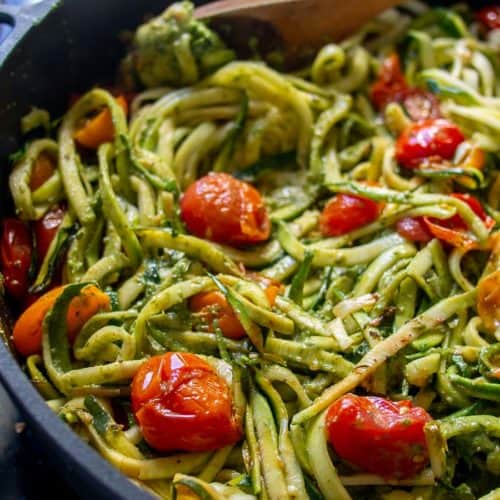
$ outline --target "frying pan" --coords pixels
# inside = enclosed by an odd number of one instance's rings
[[[34,105],[51,110],[52,116],[61,116],[66,108],[70,94],[87,89],[96,83],[105,82],[113,75],[124,48],[118,36],[121,31],[134,28],[144,20],[145,14],[158,14],[172,1],[162,0],[42,0],[28,7],[17,7],[0,4],[0,36],[3,31],[1,25],[8,25],[12,30],[0,45],[0,218],[12,211],[7,185],[8,169],[8,156],[19,148],[21,139],[17,134],[21,117]],[[0,299],[0,379],[8,392],[18,405],[36,437],[39,446],[64,478],[72,484],[80,497],[98,499],[102,498],[146,500],[152,497],[137,487],[103,459],[52,413],[21,370],[7,343],[8,317],[6,307]],[[474,7],[494,2],[472,0]],[[1,342],[3,328],[5,342]]]

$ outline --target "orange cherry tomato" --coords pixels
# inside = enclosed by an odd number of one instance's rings
[[[486,156],[483,150],[477,147],[472,147],[464,159],[460,164],[460,166],[479,169],[477,170],[482,170],[486,162]]]
[[[193,313],[197,313],[210,332],[214,332],[214,320],[217,320],[218,325],[222,333],[225,337],[237,340],[244,337],[246,333],[235,312],[221,292],[216,291],[198,293],[189,299],[189,305],[190,309]],[[279,294],[284,292],[285,287],[280,283],[257,273],[247,273],[247,277],[256,282],[264,291],[271,307],[275,304],[276,298]]]
[[[75,141],[81,146],[91,149],[97,149],[102,143],[111,142],[114,138],[115,132],[111,113],[108,107],[94,117],[88,120],[74,135]],[[120,96],[115,99],[126,114],[128,110],[127,100],[122,96]]]
[[[476,18],[486,27],[491,30],[496,29],[500,29],[500,5],[493,5],[491,6],[485,7],[476,13]]]
[[[52,242],[64,218],[66,211],[62,207],[58,206],[50,210],[40,219],[34,222],[34,231],[39,262],[41,263],[45,257]]]
[[[424,469],[429,462],[424,430],[425,424],[433,419],[423,408],[413,406],[411,401],[392,401],[379,397],[365,397],[347,394],[331,405],[326,416],[326,425],[328,439],[339,457],[367,472],[379,475],[386,478],[397,479],[410,478]]]
[[[0,243],[0,270],[4,277],[4,283],[7,293],[12,297],[19,300],[23,299],[27,295],[29,286],[29,270],[31,265],[32,255],[32,239],[31,232],[28,225],[19,219],[13,218],[5,218],[2,223],[2,235]]]
[[[54,172],[56,168],[56,160],[50,155],[44,152],[42,152],[34,162],[30,177],[30,181],[29,183],[31,191],[34,191],[40,187],[51,177]]]
[[[485,328],[492,332],[494,332],[500,325],[500,270],[497,270],[480,280],[478,286],[477,309],[479,315]]]
[[[189,307],[192,312],[197,313],[210,332],[214,332],[214,321],[217,320],[218,326],[225,337],[237,340],[244,337],[246,333],[237,316],[233,309],[227,301],[224,295],[218,291],[211,291],[197,294],[190,298],[189,303]]]
[[[467,226],[460,215],[456,214],[450,218],[442,220],[425,216],[423,219],[429,231],[434,237],[455,247],[468,248],[472,248],[476,246],[476,241],[467,233]],[[481,204],[476,198],[468,194],[454,193],[450,195],[468,204],[473,211],[483,222],[488,230],[492,229],[495,224],[494,220],[486,214]]]
[[[247,276],[258,284],[264,291],[271,307],[273,307],[275,303],[277,296],[285,291],[284,285],[277,281],[273,279],[267,277],[255,272],[248,272]]]
[[[193,353],[168,353],[151,358],[143,363],[134,377],[131,386],[131,394],[132,406],[146,442],[154,449],[164,452],[180,450],[185,451],[206,451],[218,449],[236,443],[241,437],[240,423],[233,412],[231,391],[225,380],[221,378],[209,364]]]
[[[53,289],[43,295],[24,311],[15,324],[13,331],[13,342],[18,352],[26,357],[41,352],[42,334],[42,324],[45,317],[65,288],[61,286]],[[91,317],[101,311],[109,310],[110,306],[109,296],[96,287],[91,285],[83,289],[80,294],[71,301],[67,314],[68,339],[72,342],[83,326]]]
[[[327,203],[322,212],[320,218],[320,227],[321,233],[325,236],[340,236],[376,220],[382,211],[383,204],[377,202],[370,199],[355,195],[343,194],[338,194]]]
[[[422,217],[404,217],[397,221],[396,228],[398,233],[403,237],[410,241],[427,243],[432,239],[432,235],[428,229]]]
[[[236,246],[248,245],[263,242],[269,238],[271,226],[264,203],[258,191],[249,184],[238,180],[226,173],[211,173],[190,185],[184,194],[181,201],[181,217],[190,233],[201,238],[205,238],[220,243]]]
[[[398,139],[396,145],[396,159],[403,166],[410,169],[417,168],[425,161],[437,157],[438,159],[449,160],[453,157],[459,144],[466,139],[458,127],[454,124],[444,119],[430,119],[410,124],[411,125],[407,126]]]

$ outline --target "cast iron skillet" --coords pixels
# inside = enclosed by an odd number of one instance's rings
[[[20,147],[20,138],[17,134],[20,118],[34,105],[51,110],[52,116],[60,116],[65,110],[71,93],[85,90],[112,77],[124,49],[118,35],[123,30],[132,29],[143,21],[146,14],[157,14],[172,2],[168,0],[42,0],[29,7],[17,8],[0,4],[0,23],[7,23],[13,27],[12,31],[0,46],[0,218],[12,211],[7,185],[8,169],[8,156]],[[23,373],[4,339],[8,339],[8,327],[2,332],[2,324],[8,325],[7,310],[0,297],[0,379],[11,396],[16,402],[37,437],[38,445],[58,468],[62,476],[72,484],[80,498],[103,498],[144,500],[152,497],[138,488],[88,446],[65,424],[54,415]],[[499,2],[470,0],[474,7]]]
[[[50,110],[54,117],[64,113],[71,92],[88,89],[97,82],[111,78],[124,49],[118,35],[125,29],[132,29],[142,22],[146,14],[158,14],[171,2],[167,0],[43,0],[29,7],[18,8],[0,5],[0,22],[8,22],[14,29],[0,46],[0,218],[12,210],[7,186],[8,168],[8,156],[20,147],[20,138],[17,134],[20,118],[34,105]],[[88,446],[64,423],[53,414],[22,372],[7,346],[0,339],[0,379],[8,392],[18,405],[37,438],[37,444],[82,498],[107,499],[151,499],[149,495],[138,488]],[[0,302],[0,316],[6,317],[4,305]]]

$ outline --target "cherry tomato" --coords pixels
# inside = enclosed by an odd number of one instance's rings
[[[37,248],[39,262],[42,262],[47,253],[51,243],[55,236],[62,222],[65,215],[65,210],[59,206],[49,211],[40,219],[34,222],[34,230]]]
[[[51,177],[54,172],[56,168],[55,161],[53,157],[46,153],[42,152],[34,162],[30,177],[30,187],[31,191],[34,191],[40,187]]]
[[[424,425],[431,420],[431,416],[422,408],[413,406],[410,401],[395,402],[379,397],[363,397],[352,394],[347,394],[332,404],[327,412],[326,423],[328,440],[341,458],[367,472],[380,475],[386,478],[402,479],[412,477],[425,468],[429,461],[424,432]]]
[[[409,86],[402,72],[399,57],[394,53],[384,60],[378,80],[372,85],[371,92],[371,99],[377,109],[381,110],[391,102],[401,103],[404,108],[412,120],[417,121],[432,118],[437,118],[441,116],[439,102],[435,96],[431,93],[421,89]]]
[[[477,309],[479,315],[485,328],[491,332],[494,332],[500,325],[500,269],[499,269],[480,280],[478,286]]]
[[[262,275],[258,273],[252,272],[248,272],[247,276],[258,284],[264,291],[271,307],[274,306],[276,299],[278,295],[284,292],[285,288],[280,282]]]
[[[410,88],[395,96],[393,101],[402,104],[408,115],[413,121],[419,121],[441,117],[440,105],[438,99],[430,92],[417,88]]]
[[[3,220],[3,227],[2,236],[0,244],[0,269],[5,279],[4,284],[9,295],[16,299],[22,299],[26,296],[29,286],[29,270],[31,265],[32,255],[32,239],[30,230],[27,224],[16,218],[7,218]]]
[[[397,231],[401,236],[411,241],[424,243],[428,242],[432,239],[432,235],[427,228],[426,224],[422,217],[404,217],[398,221],[396,225]]]
[[[198,314],[203,322],[207,327],[207,331],[214,332],[214,320],[217,320],[218,326],[225,337],[233,339],[240,339],[244,337],[246,333],[236,314],[222,293],[218,291],[211,291],[197,294],[190,298],[189,305],[191,311]]]
[[[485,7],[477,12],[476,15],[477,19],[489,29],[491,30],[496,29],[500,29],[500,5],[491,6]]]
[[[483,150],[475,146],[473,146],[468,152],[463,160],[459,164],[460,167],[469,168],[475,168],[479,170],[482,170],[486,163],[486,156]]]
[[[23,312],[14,325],[13,334],[13,342],[18,352],[26,357],[41,352],[42,336],[42,326],[44,318],[64,289],[63,285],[51,290],[40,297]],[[72,300],[68,309],[66,321],[69,341],[73,342],[80,330],[90,318],[99,312],[109,310],[110,306],[110,297],[96,287],[92,285],[83,289],[80,294]]]
[[[404,76],[401,70],[400,60],[398,54],[394,53],[383,61],[382,67],[377,81],[371,86],[371,99],[377,109],[382,109],[391,102],[393,102],[396,96],[408,90],[408,85]]]
[[[97,149],[101,144],[113,141],[115,134],[115,130],[110,109],[106,108],[95,116],[89,119],[75,132],[74,137],[75,141],[81,146],[90,149]],[[117,104],[121,107],[126,115],[128,112],[128,105],[126,99],[122,96],[118,96],[116,99]]]
[[[210,291],[197,294],[190,298],[189,303],[190,310],[198,315],[210,332],[214,332],[214,320],[217,320],[218,326],[225,337],[237,340],[244,337],[246,333],[235,312],[221,292],[217,291]],[[247,273],[247,277],[257,283],[264,291],[271,307],[274,305],[277,296],[284,291],[284,286],[280,283],[257,273]]]
[[[343,194],[338,194],[327,203],[322,212],[320,218],[320,227],[321,233],[325,236],[337,236],[345,234],[351,231],[376,220],[380,214],[383,205],[373,200],[355,195]]]
[[[270,221],[262,199],[258,191],[249,184],[238,180],[225,173],[212,173],[191,184],[184,194],[181,201],[181,216],[188,230],[196,236],[217,242],[237,246],[259,243],[268,240],[270,233]]]
[[[471,248],[476,245],[475,241],[468,233],[466,224],[460,215],[456,214],[450,218],[442,220],[425,216],[423,219],[430,233],[435,237],[455,247]],[[496,222],[486,214],[481,204],[476,198],[468,194],[454,193],[450,195],[468,204],[473,211],[484,223],[487,229],[492,229]]]
[[[403,166],[407,168],[417,168],[421,165],[423,161],[437,157],[440,159],[448,160],[452,158],[459,144],[466,139],[458,127],[454,124],[444,119],[430,119],[411,124],[404,130],[398,139],[396,145],[396,159]]]
[[[237,442],[241,437],[240,424],[233,412],[231,391],[225,380],[221,378],[209,364],[193,353],[168,353],[151,358],[142,364],[132,381],[131,390],[132,406],[146,442],[155,449],[164,452],[179,450],[188,451],[207,451],[217,449]]]

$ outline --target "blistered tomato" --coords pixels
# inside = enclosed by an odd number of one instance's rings
[[[446,160],[450,160],[454,155],[458,145],[464,141],[465,137],[456,125],[444,119],[430,119],[411,124],[404,130],[398,139],[396,145],[396,159],[403,166],[407,168],[417,168],[426,160],[435,158]]]
[[[181,200],[181,217],[189,232],[199,237],[226,244],[236,246],[248,245],[263,242],[269,238],[271,225],[264,203],[258,191],[248,183],[240,181],[228,174],[222,173],[212,173],[198,180],[188,187]]]
[[[209,364],[193,353],[168,353],[151,358],[143,363],[134,377],[131,388],[132,406],[146,442],[156,450],[164,452],[179,450],[188,451],[209,451],[236,443],[241,437],[240,425],[233,411],[231,391],[225,380],[221,378]]]
[[[431,420],[431,416],[422,408],[413,406],[410,401],[392,401],[379,397],[365,397],[347,394],[331,405],[326,416],[327,437],[339,457],[358,467],[364,471],[390,478],[401,479],[412,477],[424,469],[429,462],[424,430],[425,424]]]

